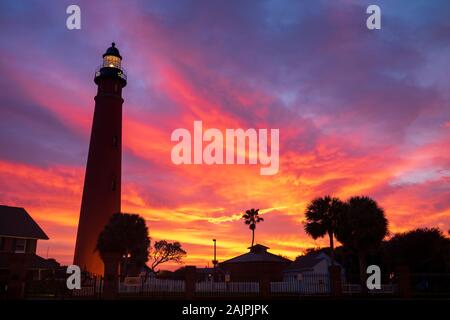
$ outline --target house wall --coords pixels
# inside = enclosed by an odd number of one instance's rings
[[[36,253],[37,244],[37,240],[35,239],[28,239],[27,242],[27,253]]]
[[[299,279],[299,275],[303,274],[301,273],[303,272],[294,271],[290,271],[292,272],[284,272],[283,275],[283,280],[281,281],[289,281],[287,282],[293,281],[297,281]],[[311,272],[312,270],[308,271]]]
[[[2,237],[2,252],[12,252],[14,247],[14,239],[12,238],[6,237]]]
[[[329,275],[329,268],[331,265],[331,260],[328,256],[322,255],[323,259],[318,262],[314,267],[310,269],[294,270],[285,271],[283,274],[283,281],[296,281],[301,274]],[[345,277],[345,270],[338,264],[337,264],[341,269],[341,272],[344,280]]]
[[[315,273],[324,274],[328,274],[329,271],[328,268],[329,267],[327,261],[324,259],[322,260],[314,266],[314,271]]]

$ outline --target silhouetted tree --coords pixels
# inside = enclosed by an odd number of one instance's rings
[[[449,260],[450,262],[450,239],[444,236],[442,232],[436,228],[419,228],[414,230],[397,234],[385,243],[386,259],[392,267],[403,265],[408,266],[412,273],[444,273],[450,271]]]
[[[263,218],[259,216],[259,209],[253,209],[253,208],[249,210],[248,209],[242,217],[244,219],[244,223],[249,226],[249,228],[252,232],[252,238],[251,247],[253,247],[254,243],[256,224],[265,220]]]
[[[100,234],[97,242],[96,249],[99,253],[101,258],[103,259],[104,255],[110,253],[119,253],[122,258],[121,262],[138,269],[139,268],[143,267],[148,260],[150,241],[146,224],[143,218],[136,214],[116,213],[111,218]]]
[[[186,256],[186,252],[181,246],[180,242],[175,242],[171,243],[164,240],[156,241],[151,251],[151,255],[152,261],[150,268],[154,274],[158,273],[157,266],[170,261],[173,261],[177,263],[181,263],[184,256]]]
[[[357,196],[348,199],[346,209],[339,216],[338,228],[335,233],[337,239],[346,247],[350,248],[358,255],[361,284],[363,289],[365,288],[366,270],[366,259],[368,254],[377,250],[380,246],[384,238],[388,233],[388,222],[383,211],[373,199],[363,196]]]
[[[313,199],[308,205],[305,213],[306,221],[304,228],[305,232],[311,236],[314,239],[328,235],[330,247],[330,252],[333,264],[335,263],[334,244],[334,235],[337,227],[339,215],[345,210],[345,204],[337,198],[326,196]]]

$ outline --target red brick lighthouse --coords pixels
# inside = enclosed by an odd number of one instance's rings
[[[121,211],[121,154],[122,132],[122,88],[126,86],[126,77],[121,65],[122,58],[114,42],[103,55],[103,63],[95,74],[94,80],[98,87],[97,94],[95,98],[95,107],[90,142],[78,228],[74,258],[74,264],[95,274],[103,274],[103,263],[95,249],[98,236],[112,215]]]

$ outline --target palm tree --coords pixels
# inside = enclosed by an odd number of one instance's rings
[[[253,208],[249,210],[248,209],[242,217],[243,218],[246,225],[249,225],[249,229],[252,230],[252,238],[251,247],[253,247],[254,243],[254,238],[255,234],[256,224],[264,220],[263,218],[259,216],[259,209],[254,210]]]
[[[149,253],[150,239],[148,233],[148,229],[143,218],[136,214],[116,213],[110,219],[108,223],[100,234],[97,242],[96,249],[103,261],[106,255],[112,253],[118,253],[121,257],[121,262],[125,264],[126,267],[131,267],[137,270],[144,266],[148,259]]]
[[[338,217],[344,209],[345,205],[340,199],[328,196],[321,197],[312,200],[308,205],[305,214],[307,222],[304,227],[305,232],[314,239],[328,235],[329,239],[331,257],[333,266],[335,264],[334,243],[334,234],[336,231],[338,221]]]
[[[347,202],[347,209],[339,217],[338,227],[335,233],[336,237],[344,246],[349,248],[358,254],[361,284],[363,290],[365,290],[366,270],[366,258],[368,254],[373,252],[381,246],[383,240],[388,234],[388,221],[385,216],[384,210],[380,208],[375,200],[365,196],[357,196],[350,198]]]

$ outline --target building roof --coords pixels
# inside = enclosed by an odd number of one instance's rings
[[[251,251],[266,251],[271,248],[268,247],[260,244],[256,244],[247,248],[248,249]]]
[[[257,244],[250,248],[249,246],[250,252],[241,255],[225,261],[221,264],[237,263],[258,262],[267,262],[288,263],[292,261],[288,259],[268,252],[267,251],[268,247],[258,244]]]
[[[39,226],[31,217],[24,208],[5,206],[0,204],[0,236],[18,237],[22,238],[43,239],[49,239],[45,233]]]
[[[329,258],[326,254],[319,252],[321,253],[310,253],[304,256],[301,256],[296,259],[289,267],[285,269],[285,272],[290,272],[307,271],[311,270],[319,263],[323,260],[328,260]]]

